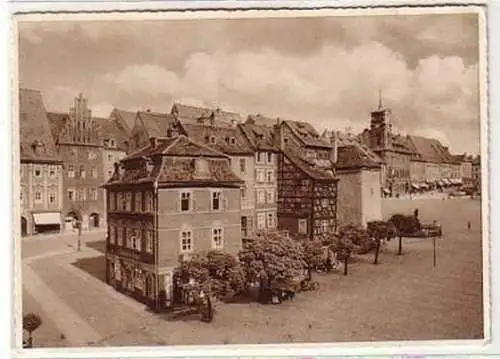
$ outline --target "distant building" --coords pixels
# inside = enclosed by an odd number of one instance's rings
[[[171,114],[153,112],[149,111],[141,111],[137,112],[132,130],[131,131],[128,148],[128,152],[131,153],[145,146],[149,143],[149,139],[153,137],[159,137],[166,136],[168,130],[176,126],[178,120]]]
[[[65,230],[72,230],[76,220],[81,221],[82,229],[94,229],[105,225],[104,208],[104,192],[100,187],[104,182],[104,174],[103,145],[99,133],[98,120],[92,117],[86,98],[81,94],[74,100],[74,106],[70,108],[69,113],[47,113],[58,152],[64,162],[64,171],[63,180],[64,186],[63,207],[65,219]]]
[[[273,128],[249,123],[248,121],[244,124],[240,124],[238,127],[249,142],[254,152],[255,169],[252,173],[255,185],[255,194],[254,198],[255,204],[255,221],[257,229],[276,229],[278,218],[277,214],[278,184],[278,177],[277,173],[279,149],[274,145]]]
[[[114,108],[110,116],[111,121],[116,123],[117,127],[124,133],[126,134],[127,138],[130,138],[135,122],[137,113],[135,112],[126,111]]]
[[[241,122],[241,116],[237,113],[225,111],[219,108],[214,108],[214,109],[202,107],[187,105],[179,103],[174,103],[171,110],[171,115],[183,123],[202,124],[217,123],[219,126],[232,127]]]
[[[328,139],[337,150],[337,157],[335,161],[336,175],[339,179],[338,186],[338,203],[337,218],[338,226],[353,225],[357,225],[366,226],[367,222],[382,219],[382,204],[381,183],[382,177],[381,172],[384,164],[382,159],[356,138],[349,134],[345,134],[338,131],[333,131],[324,133],[324,137]]]
[[[20,186],[21,222],[21,235],[23,236],[50,231],[60,231],[62,227],[63,195],[63,163],[56,149],[41,93],[35,90],[25,89],[20,89],[19,98],[20,132]]]
[[[160,310],[173,304],[177,300],[174,296],[173,271],[180,258],[188,258],[192,251],[218,249],[235,254],[242,248],[240,212],[241,201],[240,190],[243,183],[232,171],[229,157],[215,150],[181,135],[167,138],[151,138],[149,145],[129,155],[118,164],[114,175],[106,185],[108,206],[108,233],[106,247],[106,281],[117,289],[132,296],[156,310]]]
[[[103,118],[95,118],[97,123],[99,136],[102,142],[103,150],[103,162],[104,178],[106,182],[111,178],[114,172],[114,165],[127,155],[129,144],[129,137],[127,133],[120,125],[118,121],[115,118],[111,117],[109,119]]]
[[[472,184],[473,180],[473,164],[474,158],[470,155],[468,155],[464,153],[464,154],[459,155],[455,155],[454,158],[459,164],[460,162],[460,177],[462,180],[464,184]]]
[[[473,159],[472,166],[472,172],[473,184],[479,188],[480,190],[481,186],[481,159],[479,155]]]
[[[393,134],[391,120],[390,122],[391,111],[383,107],[381,102],[379,108],[371,113],[371,118],[370,129],[365,130],[360,137],[363,142],[385,162],[385,173],[383,173],[383,190],[386,194],[395,195],[405,194],[409,191],[411,182],[410,173],[410,160],[413,154],[412,150],[408,145],[407,140],[404,136]]]
[[[338,179],[335,175],[334,164],[335,154],[331,144],[321,138],[315,129],[310,124],[302,122],[281,121],[274,126],[274,140],[280,150],[278,158],[278,229],[303,234],[311,238],[320,238],[324,235],[335,232],[337,225],[337,185]]]

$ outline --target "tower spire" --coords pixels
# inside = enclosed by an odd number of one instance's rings
[[[382,91],[380,87],[379,88],[379,100],[378,109],[381,110],[383,109],[382,96]]]

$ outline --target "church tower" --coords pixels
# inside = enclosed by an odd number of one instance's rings
[[[391,139],[392,130],[392,126],[390,122],[390,110],[383,107],[381,90],[379,92],[379,102],[378,109],[371,112],[370,133],[370,146],[373,150],[378,151],[388,149],[392,146]]]

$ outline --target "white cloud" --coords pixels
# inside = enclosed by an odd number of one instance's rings
[[[112,111],[114,107],[110,104],[106,103],[99,103],[94,105],[92,104],[88,104],[91,108],[92,112],[92,116],[97,117],[108,118]]]
[[[477,66],[467,67],[459,56],[442,58],[435,56],[421,60],[415,69],[410,69],[404,59],[397,53],[377,42],[370,42],[349,50],[329,45],[313,55],[298,57],[285,56],[270,49],[232,53],[221,51],[210,53],[194,53],[186,59],[183,70],[177,72],[157,65],[148,64],[130,65],[116,73],[106,75],[104,85],[112,91],[120,90],[145,101],[144,106],[165,108],[165,99],[207,106],[218,106],[231,110],[241,111],[243,116],[249,113],[262,113],[269,116],[311,121],[320,131],[325,127],[341,129],[351,127],[355,132],[369,125],[369,112],[377,106],[379,88],[383,91],[383,103],[394,111],[395,125],[404,132],[432,135],[461,151],[466,146],[468,150],[479,145],[464,138],[459,125],[478,121],[478,105]],[[162,103],[155,103],[160,95]]]
[[[80,92],[76,89],[71,87],[65,86],[56,86],[47,90],[43,92],[45,105],[48,111],[64,112],[68,112],[70,107],[72,106],[75,98]]]

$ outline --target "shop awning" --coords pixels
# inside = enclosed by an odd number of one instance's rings
[[[412,184],[412,186],[413,188],[418,190],[419,188],[420,190],[420,186],[417,184]]]
[[[61,223],[61,218],[60,213],[56,212],[46,212],[42,213],[34,213],[33,216],[35,224],[36,225],[56,225]]]
[[[383,188],[383,192],[386,194],[390,194],[390,190],[386,188]]]

